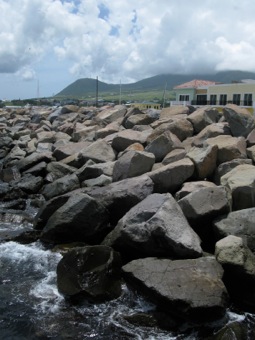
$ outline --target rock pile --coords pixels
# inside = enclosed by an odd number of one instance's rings
[[[114,107],[88,108],[71,105],[57,108],[5,109],[0,110],[0,197],[5,203],[16,199],[31,200],[31,205],[37,205],[40,209],[34,220],[34,227],[40,240],[50,246],[73,242],[79,245],[63,256],[58,268],[58,280],[59,290],[68,297],[87,297],[102,300],[116,297],[121,292],[120,277],[150,297],[161,308],[183,319],[201,321],[223,317],[230,302],[234,302],[249,310],[255,310],[255,223],[252,217],[255,213],[255,120],[249,112],[234,105],[226,105],[222,112],[213,107],[193,108],[183,107],[165,108],[160,111],[148,110],[144,112],[119,105]]]

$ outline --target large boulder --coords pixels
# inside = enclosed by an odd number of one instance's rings
[[[179,200],[186,196],[194,191],[199,190],[202,188],[211,187],[216,187],[216,184],[213,184],[215,183],[203,180],[202,181],[198,181],[186,182],[182,185],[181,189],[177,192],[176,191],[175,198],[177,200]]]
[[[169,131],[174,134],[178,137],[180,141],[182,141],[189,137],[193,136],[194,131],[191,122],[184,118],[174,118],[169,122],[163,123],[156,127],[152,133],[148,136],[147,142],[149,143],[158,136],[165,132],[165,131]]]
[[[178,202],[184,214],[188,220],[191,225],[203,241],[202,246],[204,250],[209,251],[213,250],[214,246],[213,230],[211,225],[212,221],[215,217],[219,215],[228,213],[230,210],[230,203],[229,203],[227,190],[223,187],[219,186],[217,187],[206,187],[192,192],[181,199]]]
[[[131,129],[128,129],[121,131],[115,135],[112,141],[112,146],[117,152],[124,151],[126,148],[135,143],[139,143],[143,145],[146,143],[147,138],[150,133],[150,130],[141,132],[142,131],[135,131]]]
[[[140,151],[132,151],[132,150],[124,153],[115,163],[113,170],[113,181],[118,181],[127,178],[138,176],[150,171],[155,162],[155,157],[153,153]]]
[[[99,202],[106,207],[110,214],[110,220],[112,224],[116,224],[117,221],[122,217],[135,205],[144,199],[149,195],[152,194],[154,186],[152,180],[146,175],[136,177],[122,180],[103,187],[86,188],[82,189]]]
[[[125,128],[130,129],[137,125],[148,125],[155,121],[156,119],[152,116],[148,115],[150,114],[140,113],[142,114],[136,114],[129,116],[125,122]]]
[[[246,147],[246,142],[244,138],[245,137],[234,137],[226,135],[221,135],[216,137],[207,139],[207,143],[210,145],[217,145],[218,147],[217,160],[217,164],[219,164],[230,161],[237,158],[247,158]]]
[[[109,215],[107,209],[93,198],[83,193],[76,193],[75,195],[71,195],[68,200],[51,215],[42,231],[41,240],[47,242],[58,244],[59,243],[68,243],[78,241],[82,241],[87,243],[91,243],[97,242],[100,237],[104,236],[105,231],[107,228],[107,224],[109,219]]]
[[[57,284],[59,292],[72,301],[80,301],[81,298],[89,300],[93,302],[103,302],[109,300],[115,299],[121,295],[121,285],[120,274],[121,262],[119,254],[109,247],[96,245],[98,246],[94,246],[78,247],[71,250],[65,254],[58,264],[57,269]]]
[[[92,159],[95,163],[99,163],[113,161],[116,159],[116,155],[112,147],[108,143],[103,140],[97,140],[91,144],[86,148],[85,148],[79,152],[78,158],[82,161],[83,164],[85,164],[87,160]]]
[[[228,294],[222,280],[223,270],[220,264],[216,261],[214,257],[202,257],[204,258],[172,261],[168,259],[147,258],[135,260],[122,267],[126,280],[137,289],[151,298],[160,308],[185,319],[198,321],[221,318],[225,313],[227,305]]]
[[[127,257],[134,258],[152,256],[161,256],[179,258],[195,258],[201,256],[202,252],[200,245],[200,239],[190,227],[179,206],[171,194],[152,194],[136,205],[120,220],[115,228],[104,240],[103,244],[111,246],[121,252]]]
[[[115,107],[111,108],[112,109],[107,108],[103,110],[96,115],[96,121],[104,125],[104,126],[113,122],[117,120],[123,119],[127,111],[127,109],[125,105],[116,105]]]
[[[51,152],[43,153],[39,153],[35,152],[19,160],[16,164],[17,168],[21,171],[23,171],[27,170],[33,166],[43,161],[47,163],[50,163],[48,162],[52,161],[52,154]]]
[[[154,191],[163,193],[166,192],[174,193],[181,185],[193,175],[194,171],[194,163],[188,158],[184,158],[180,160],[161,167],[155,170],[148,173],[147,174],[152,180],[154,184]]]
[[[187,119],[192,123],[194,130],[195,133],[197,134],[201,131],[207,126],[213,123],[217,123],[222,115],[219,112],[216,108],[208,107],[207,106],[199,108],[189,115]]]
[[[221,263],[224,269],[224,282],[231,298],[235,303],[245,310],[255,312],[255,256],[248,247],[247,247],[242,238],[231,235],[229,235],[216,243],[215,248],[215,255],[218,262]]]
[[[165,131],[165,132],[158,136],[154,139],[145,147],[145,151],[152,153],[155,155],[155,161],[157,162],[161,162],[166,155],[171,151],[175,149],[183,149],[183,147],[180,140],[173,134],[169,131]]]
[[[225,216],[221,216],[214,220],[213,224],[215,233],[217,240],[221,239],[230,235],[235,235],[233,236],[241,237],[246,245],[255,253],[255,227],[254,223],[255,219],[255,207],[250,208],[231,212]]]
[[[214,182],[218,185],[220,185],[220,181],[222,176],[223,176],[233,169],[239,165],[248,164],[252,165],[252,160],[250,159],[242,159],[237,158],[227,162],[221,163],[216,169],[214,175]]]
[[[169,119],[177,115],[188,115],[189,113],[189,109],[187,106],[179,105],[181,106],[177,105],[179,106],[173,106],[165,108],[162,109],[160,113],[160,120],[164,120]]]
[[[52,183],[46,184],[43,188],[41,192],[43,196],[47,199],[49,199],[55,196],[62,195],[66,193],[74,190],[80,188],[80,183],[78,177],[74,173],[70,175],[66,175],[53,181]]]
[[[71,156],[74,154],[76,154],[86,148],[92,143],[88,141],[81,141],[83,142],[79,142],[75,143],[71,142],[67,144],[62,145],[58,147],[54,150],[53,155],[56,159],[58,161],[66,158],[67,157]]]
[[[240,165],[236,167],[225,175],[221,177],[221,184],[226,187],[231,191],[232,197],[232,210],[239,210],[247,208],[254,207],[255,203],[255,168],[253,165],[245,164],[244,165]]]
[[[188,156],[194,163],[195,167],[195,171],[194,175],[197,180],[200,180],[205,179],[211,177],[216,167],[217,155],[218,147],[215,145],[205,145],[202,147],[195,147],[191,148],[187,154],[187,158]]]
[[[231,104],[224,106],[223,113],[224,117],[227,122],[228,122],[233,136],[238,137],[240,136],[247,137],[251,131],[255,128],[255,120],[254,118],[247,109],[239,107],[239,106]]]

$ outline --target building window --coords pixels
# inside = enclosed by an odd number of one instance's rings
[[[197,105],[207,105],[207,95],[197,95]]]
[[[217,95],[210,95],[210,105],[216,105],[217,99]]]
[[[180,95],[179,97],[179,101],[189,101],[189,95]]]
[[[233,94],[233,104],[240,105],[241,97],[241,95],[239,94]]]
[[[220,101],[219,105],[226,105],[227,101],[227,95],[225,94],[221,94],[220,97]]]
[[[252,94],[244,94],[244,106],[252,106]]]

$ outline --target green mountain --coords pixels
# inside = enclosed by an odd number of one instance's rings
[[[242,71],[224,71],[213,74],[191,74],[187,75],[181,74],[164,74],[158,75],[138,81],[134,83],[126,84],[121,85],[121,92],[129,92],[163,91],[166,86],[168,90],[170,90],[177,85],[196,79],[208,80],[225,83],[237,82],[243,79],[255,79],[255,73]],[[75,97],[82,98],[91,95],[95,96],[97,80],[90,78],[83,78],[77,80],[65,88],[56,95],[56,97]],[[98,90],[100,95],[103,93],[109,93],[113,92],[118,93],[120,89],[120,84],[108,84],[104,82],[98,81]]]

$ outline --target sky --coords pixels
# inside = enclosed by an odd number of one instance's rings
[[[224,70],[241,70],[255,72],[255,1],[250,0],[111,0],[0,0],[0,99],[20,99],[53,96],[79,78],[97,78],[108,83],[130,83],[159,74],[170,73],[182,74],[197,73],[212,73]]]

